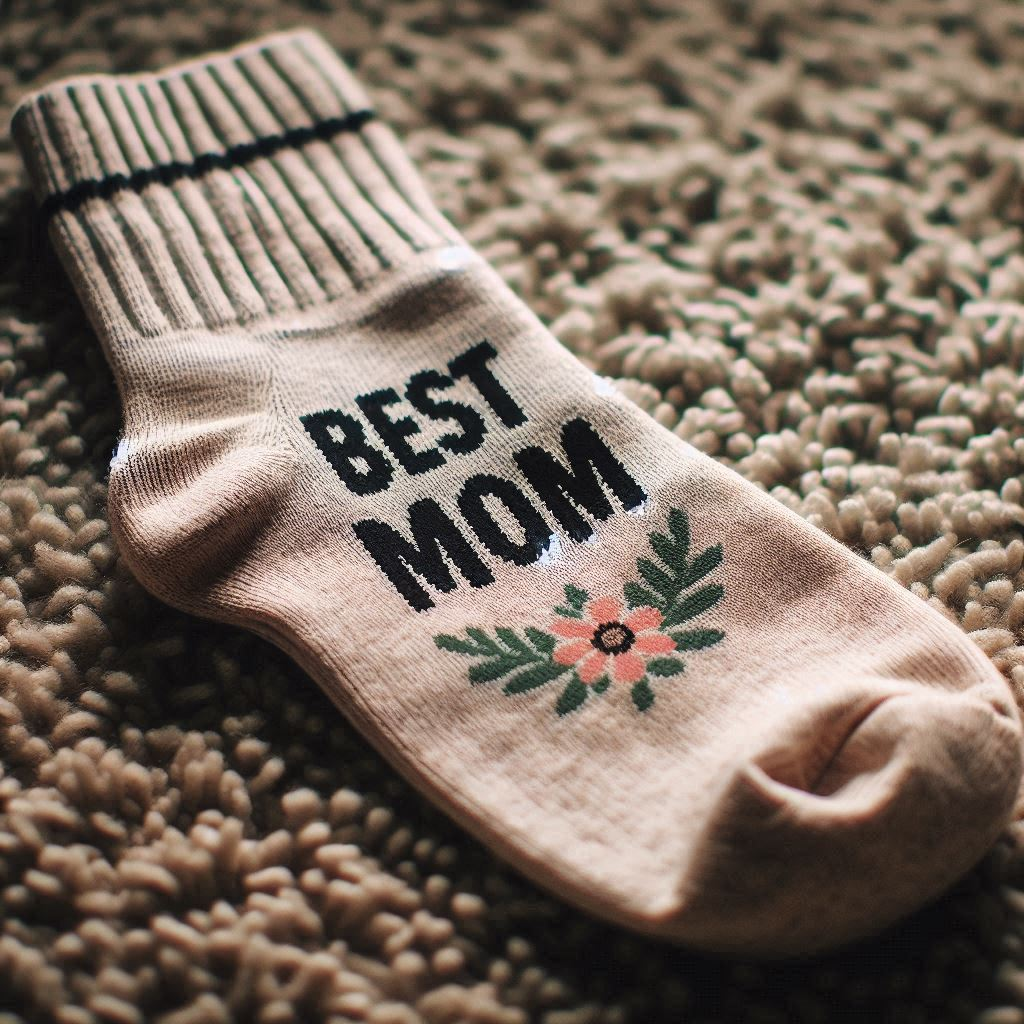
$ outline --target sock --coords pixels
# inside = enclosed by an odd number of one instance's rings
[[[423,184],[352,74],[318,35],[300,30],[148,75],[78,77],[26,98],[12,123],[53,240],[104,348],[124,403],[124,431],[109,476],[109,517],[121,553],[144,586],[174,607],[250,629],[286,650],[400,773],[502,858],[562,898],[619,924],[703,949],[771,955],[818,950],[874,931],[937,895],[983,856],[1011,815],[1021,776],[1020,720],[1005,680],[953,624],[749,483],[662,428],[564,349],[434,207]]]

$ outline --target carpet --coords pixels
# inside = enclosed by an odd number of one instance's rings
[[[664,424],[859,553],[966,629],[1024,697],[1024,143],[1024,5],[962,0],[812,0],[705,3],[662,0],[563,0],[559,3],[179,0],[175,5],[123,0],[18,0],[0,7],[0,120],[23,92],[75,71],[150,69],[287,26],[318,27],[358,69],[382,114],[394,124],[442,208],[565,344]],[[1024,1022],[1024,826],[1012,825],[985,861],[940,899],[882,935],[821,957],[765,964],[696,954],[599,923],[535,889],[430,808],[369,749],[309,681],[269,645],[239,631],[193,620],[150,599],[121,564],[105,520],[105,479],[120,417],[113,381],[54,256],[37,231],[25,180],[5,132],[0,148],[0,1021],[75,1024],[367,1021],[377,1024],[652,1024],[656,1022]]]

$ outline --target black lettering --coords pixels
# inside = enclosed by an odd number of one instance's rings
[[[383,452],[369,444],[365,437],[363,426],[355,417],[337,410],[324,410],[299,417],[302,425],[338,476],[353,493],[360,495],[373,494],[385,489],[392,479],[394,468]],[[332,428],[343,432],[344,440],[340,441],[331,433]]]
[[[454,378],[433,370],[426,370],[415,374],[408,381],[405,396],[415,409],[435,421],[454,420],[462,427],[462,433],[449,432],[437,439],[438,447],[454,453],[465,454],[476,450],[482,444],[486,431],[484,419],[476,410],[466,404],[448,400],[437,400],[428,393],[433,390],[444,390],[454,386]]]
[[[617,459],[593,427],[582,418],[577,418],[563,425],[561,435],[562,445],[569,462],[568,468],[542,448],[533,445],[514,454],[515,461],[529,482],[570,538],[577,541],[589,539],[593,533],[592,525],[581,515],[580,508],[599,521],[607,519],[613,510],[601,485],[601,478],[626,509],[635,508],[648,496]]]
[[[454,378],[467,377],[480,393],[490,407],[506,427],[513,427],[526,423],[527,417],[486,364],[497,356],[497,350],[486,340],[479,343],[449,362],[448,369]]]
[[[551,540],[551,530],[521,489],[505,479],[489,474],[478,474],[469,478],[463,487],[458,500],[460,511],[479,539],[491,553],[507,561],[520,565],[529,565],[535,563]],[[486,496],[492,496],[501,501],[518,523],[524,534],[524,543],[516,543],[505,534],[490,513],[484,502]]]
[[[371,519],[355,522],[353,529],[363,545],[396,589],[416,611],[433,608],[434,602],[417,577],[422,577],[429,585],[442,592],[449,592],[457,586],[442,550],[472,587],[481,587],[494,582],[494,578],[475,550],[456,525],[433,499],[425,498],[412,503],[408,512],[413,540],[409,540],[388,524]]]
[[[400,402],[401,398],[392,387],[356,397],[355,401],[388,448],[406,471],[412,475],[420,474],[443,465],[445,460],[443,455],[434,448],[419,453],[408,442],[408,438],[420,433],[419,426],[408,416],[393,421],[385,412],[385,407]]]

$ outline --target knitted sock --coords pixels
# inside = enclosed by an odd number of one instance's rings
[[[407,779],[505,859],[557,894],[618,923],[708,949],[774,954],[817,949],[872,931],[934,896],[976,862],[1009,819],[1021,776],[1019,717],[1004,679],[962,633],[933,610],[757,489],[659,426],[565,351],[433,207],[421,181],[347,69],[317,34],[297,31],[147,76],[75,78],[24,100],[13,126],[56,245],[102,342],[122,395],[126,427],[109,475],[110,520],[126,563],[155,595],[183,610],[248,627],[286,649]]]

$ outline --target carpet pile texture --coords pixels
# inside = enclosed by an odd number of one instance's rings
[[[149,70],[287,26],[315,26],[351,61],[425,176],[440,206],[569,348],[663,423],[862,555],[964,628],[1024,697],[1024,10],[1017,2],[818,0],[707,3],[661,0],[563,0],[559,3],[185,0],[165,5],[128,0],[23,0],[0,7],[0,122],[23,93],[72,72]],[[40,239],[26,182],[5,130],[0,158],[0,1023],[208,1024],[371,1021],[375,1024],[592,1024],[837,1022],[1024,1024],[1024,825],[1012,826],[981,865],[939,901],[877,938],[812,960],[766,964],[697,955],[596,922],[529,885],[429,807],[376,756],[287,658],[248,634],[181,616],[147,596],[120,563],[106,524],[104,482],[121,415],[109,371],[47,242]]]

